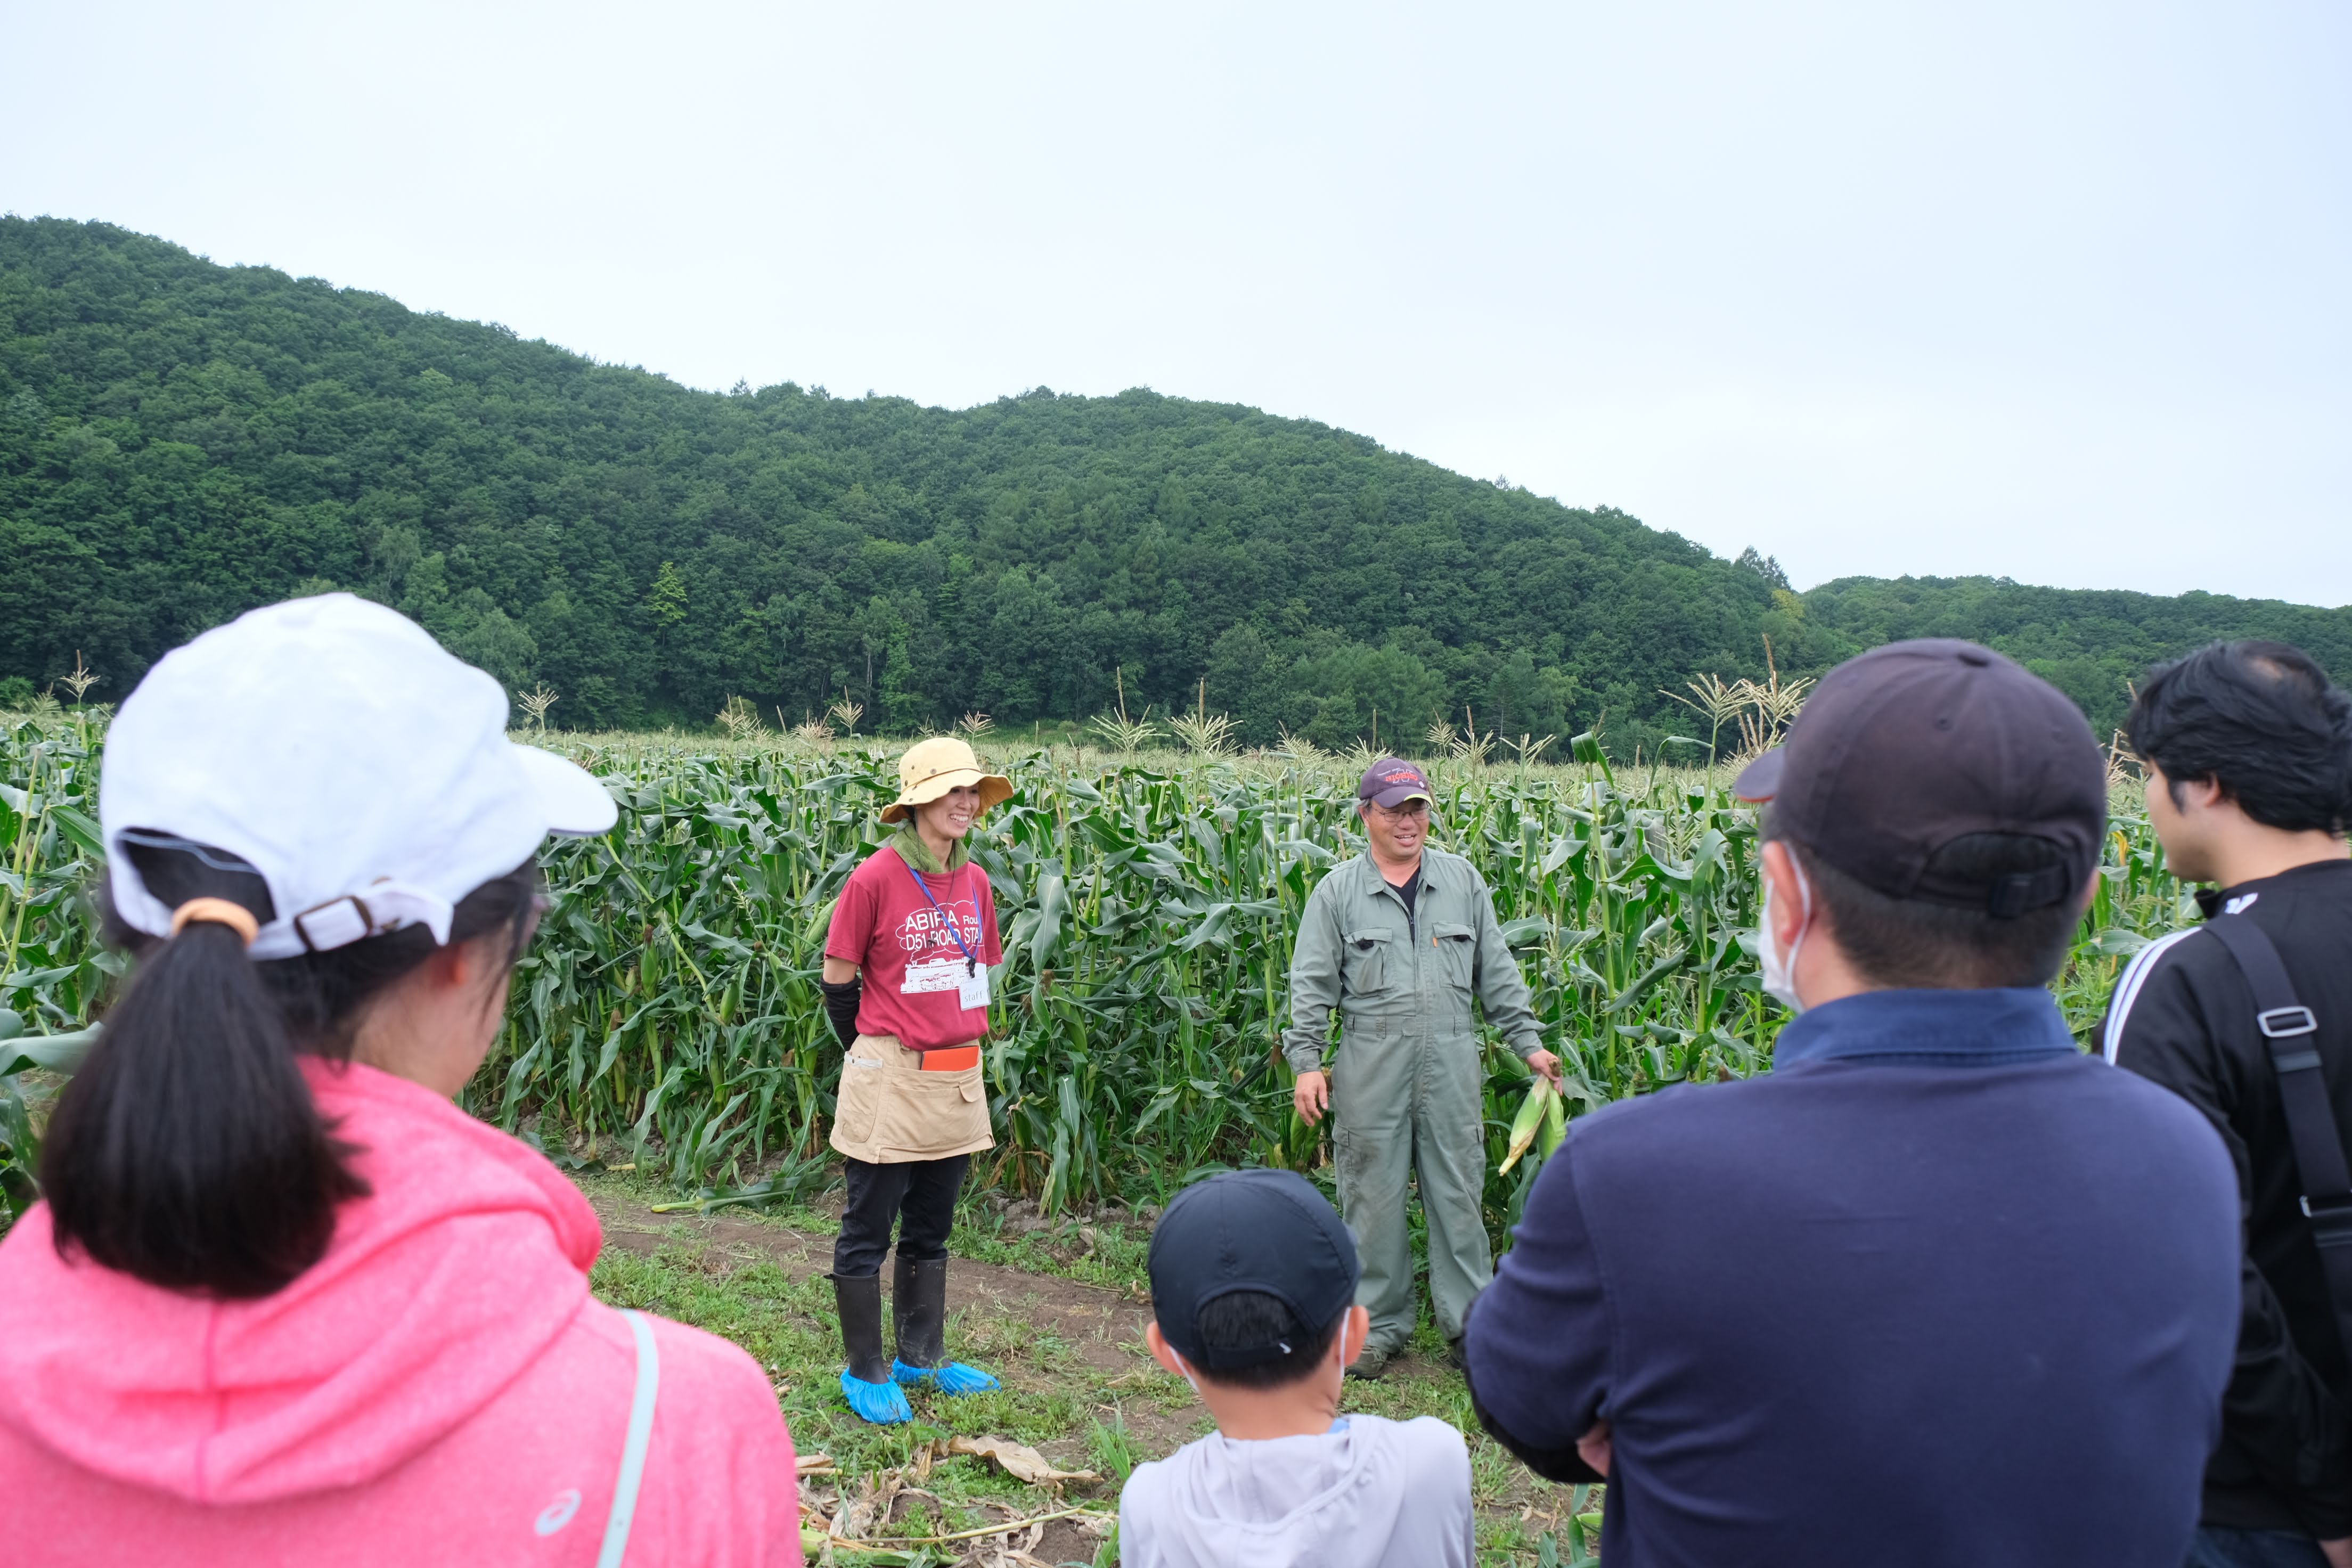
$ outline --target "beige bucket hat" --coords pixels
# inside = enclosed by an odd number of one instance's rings
[[[880,812],[880,821],[890,825],[909,819],[912,807],[940,798],[955,787],[969,785],[978,788],[982,812],[1007,799],[1013,791],[1008,777],[984,772],[969,743],[954,737],[934,737],[912,745],[899,759],[900,792],[897,799]]]

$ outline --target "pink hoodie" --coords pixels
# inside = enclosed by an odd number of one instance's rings
[[[47,1207],[36,1206],[0,1243],[0,1539],[16,1560],[58,1564],[234,1563],[237,1566],[399,1563],[594,1564],[614,1487],[636,1373],[632,1332],[623,1316],[590,1297],[586,1275],[602,1241],[593,1210],[548,1161],[419,1086],[367,1068],[304,1063],[321,1112],[362,1151],[354,1163],[373,1193],[343,1207],[327,1256],[277,1296],[227,1304],[176,1294],[56,1252]],[[629,1563],[793,1568],[801,1563],[793,1451],[768,1382],[743,1351],[714,1335],[655,1319],[659,1396],[626,1560]]]

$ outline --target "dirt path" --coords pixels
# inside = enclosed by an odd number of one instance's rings
[[[949,1273],[949,1311],[1019,1323],[1034,1331],[1046,1331],[1082,1358],[1103,1384],[1113,1384],[1150,1366],[1139,1349],[1150,1309],[1121,1292],[996,1265],[959,1258]],[[604,1228],[604,1247],[648,1256],[687,1237],[726,1250],[746,1249],[769,1258],[794,1281],[824,1275],[830,1267],[833,1238],[737,1216],[656,1215],[644,1204],[601,1196],[593,1199]],[[1151,1458],[1163,1456],[1196,1435],[1197,1421],[1169,1416],[1146,1401],[1125,1412],[1129,1429]],[[1090,1561],[1097,1542],[1066,1522],[1049,1524],[1031,1555],[1046,1563]],[[1083,1443],[1074,1437],[1039,1446],[1046,1457],[1070,1468],[1084,1464]],[[1002,1373],[1013,1386],[1044,1389],[1045,1374],[1008,1365]]]
[[[1089,1364],[1107,1372],[1130,1370],[1134,1358],[1120,1346],[1139,1343],[1150,1309],[1114,1290],[991,1264],[959,1258],[949,1273],[949,1310],[977,1311],[1047,1326],[1084,1353]],[[824,1275],[830,1266],[832,1237],[810,1235],[751,1219],[719,1215],[685,1218],[708,1242],[745,1247],[762,1252],[794,1279]],[[647,1255],[676,1241],[676,1216],[656,1215],[644,1205],[601,1198],[595,1203],[605,1227],[605,1245]]]
[[[1140,1394],[1161,1375],[1142,1347],[1150,1308],[1135,1294],[1002,1265],[958,1258],[949,1275],[949,1308],[966,1331],[1048,1338],[1083,1364],[1106,1415],[1123,1387]],[[833,1237],[790,1227],[774,1220],[735,1215],[656,1215],[642,1200],[604,1193],[589,1194],[604,1225],[605,1250],[647,1256],[685,1245],[708,1254],[715,1268],[722,1258],[769,1260],[796,1283],[824,1277],[830,1266]],[[1456,1373],[1413,1357],[1398,1361],[1376,1389],[1350,1382],[1346,1407],[1397,1415],[1441,1408],[1460,1391]],[[1195,1405],[1166,1406],[1159,1397],[1121,1399],[1120,1417],[1144,1458],[1160,1458],[1206,1430],[1205,1415]],[[1559,1510],[1567,1496],[1511,1466],[1481,1490],[1479,1511],[1486,1520],[1528,1520],[1530,1507],[1546,1516]],[[1040,1394],[1068,1393],[1076,1368],[1065,1362],[1060,1374],[1009,1358],[994,1367],[1014,1389]],[[1048,1563],[1089,1561],[1096,1542],[1066,1524],[1054,1524],[1032,1554]],[[1045,1457],[1066,1468],[1088,1468],[1086,1440],[1074,1434],[1036,1445]],[[1097,1502],[1116,1507],[1116,1493],[1107,1488]],[[1474,1451],[1484,1445],[1473,1432]]]

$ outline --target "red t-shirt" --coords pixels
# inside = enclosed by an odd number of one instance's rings
[[[906,1049],[932,1050],[975,1042],[987,1033],[985,1007],[963,1008],[958,983],[965,978],[968,946],[983,970],[1003,961],[990,882],[982,870],[969,861],[946,875],[922,877],[930,899],[917,888],[917,874],[895,850],[886,846],[856,868],[833,910],[824,954],[859,965],[863,981],[857,1024],[860,1034],[895,1036]],[[951,919],[963,939],[961,946],[945,921]]]

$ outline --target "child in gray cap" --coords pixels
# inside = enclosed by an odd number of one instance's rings
[[[1287,1171],[1255,1170],[1214,1175],[1179,1193],[1155,1230],[1148,1257],[1155,1317],[1145,1336],[1155,1360],[1193,1386],[1219,1430],[1133,1472],[1120,1497],[1119,1551],[1126,1568],[1307,1568],[1469,1567],[1475,1561],[1469,1461],[1461,1433],[1433,1416],[1398,1422],[1367,1415],[1338,1415],[1345,1367],[1368,1331],[1367,1310],[1352,1304],[1360,1271],[1352,1239],[1329,1204],[1303,1178]]]

